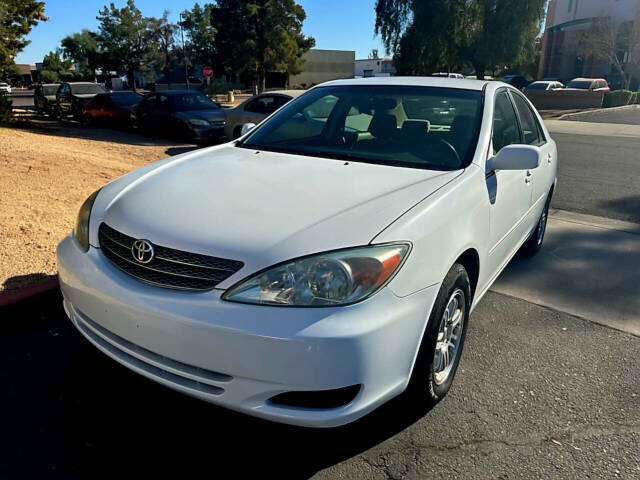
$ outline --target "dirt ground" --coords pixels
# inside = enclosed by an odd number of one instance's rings
[[[94,128],[86,129],[68,124],[64,125],[35,118],[29,128],[0,128],[0,292],[43,280],[57,272],[55,250],[58,242],[72,230],[79,207],[88,195],[111,180],[145,164],[187,151],[196,147],[164,140],[148,138],[125,132]]]

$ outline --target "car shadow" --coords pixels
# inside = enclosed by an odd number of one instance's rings
[[[269,478],[307,478],[322,469],[352,457],[395,435],[424,416],[428,409],[401,395],[364,418],[347,426],[331,429],[309,429],[272,423],[228,410],[182,395],[139,376],[104,355],[87,342],[73,327],[62,310],[60,294],[56,292],[42,296],[40,300],[6,309],[3,315],[7,320],[32,318],[36,320],[10,332],[0,330],[0,376],[9,388],[0,417],[4,432],[0,437],[0,450],[8,457],[0,463],[0,478],[5,467],[11,479],[14,472],[30,478],[42,475],[66,478],[101,476],[141,473],[166,476],[172,472],[218,478],[232,475],[237,478],[259,475]]]

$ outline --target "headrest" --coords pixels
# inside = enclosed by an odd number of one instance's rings
[[[406,120],[402,126],[402,133],[403,137],[419,138],[426,136],[429,131],[430,126],[430,122],[428,120],[424,121],[412,120]]]
[[[386,138],[394,136],[398,133],[396,117],[392,115],[381,113],[374,115],[369,126],[369,131],[375,138]]]

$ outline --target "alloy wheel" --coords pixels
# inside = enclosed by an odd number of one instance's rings
[[[440,321],[433,362],[434,381],[438,386],[447,381],[453,369],[460,350],[466,305],[464,292],[458,288],[451,295],[448,301]]]

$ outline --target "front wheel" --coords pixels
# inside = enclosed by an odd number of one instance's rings
[[[436,405],[448,392],[451,386],[462,354],[471,304],[471,289],[468,275],[464,267],[460,264],[455,264],[447,274],[442,284],[429,318],[409,385],[410,393],[414,398],[426,402],[428,406]]]

